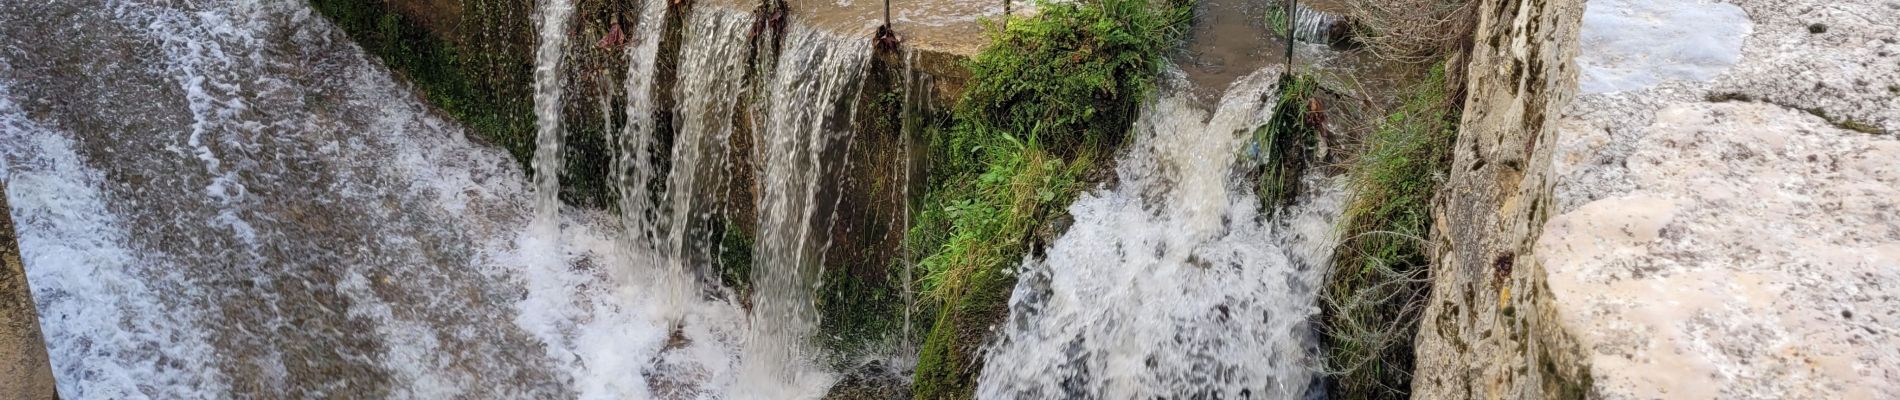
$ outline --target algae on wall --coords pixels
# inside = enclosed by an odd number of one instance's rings
[[[529,165],[534,139],[531,83],[533,36],[530,18],[534,11],[532,0],[393,1],[385,0],[310,0],[313,8],[350,36],[352,40],[413,86],[420,95],[482,140],[505,149],[524,166]],[[562,194],[564,202],[600,207],[612,203],[607,180],[611,157],[608,140],[613,122],[625,119],[622,115],[602,115],[601,100],[612,97],[612,83],[624,80],[624,58],[617,49],[580,45],[570,47],[569,80],[579,87],[566,101],[567,152]],[[584,22],[576,26],[586,45],[607,34],[612,24],[631,20],[623,2],[612,0],[579,1],[577,14]]]

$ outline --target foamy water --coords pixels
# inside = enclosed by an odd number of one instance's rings
[[[1181,396],[1196,398],[1301,398],[1314,378],[1309,356],[1315,345],[1307,319],[1318,312],[1314,301],[1331,241],[1331,223],[1341,207],[1338,185],[1312,178],[1316,191],[1277,219],[1265,216],[1240,163],[1242,148],[1254,130],[1270,118],[1280,66],[1249,74],[1229,89],[1214,112],[1196,109],[1187,88],[1169,90],[1142,110],[1130,151],[1118,160],[1118,185],[1084,194],[1068,209],[1076,222],[1049,248],[1046,258],[1026,260],[1010,304],[1011,312],[989,354],[978,386],[979,399],[1146,398]]]
[[[565,210],[550,219],[557,229],[534,229],[533,198],[525,176],[501,150],[470,142],[460,128],[436,115],[302,3],[231,1],[183,5],[112,2],[0,5],[1,48],[30,49],[0,55],[0,164],[61,392],[76,398],[215,398],[248,396],[714,398],[745,389],[734,373],[748,322],[742,309],[722,300],[659,301],[655,295],[660,259],[627,247],[618,222],[603,213]],[[46,45],[22,33],[58,34],[71,28],[74,40]],[[51,98],[73,98],[81,104],[47,103]],[[87,80],[95,75],[115,84],[102,86]]]

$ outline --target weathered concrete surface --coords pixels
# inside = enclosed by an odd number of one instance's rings
[[[1524,398],[1577,398],[1591,382],[1578,345],[1565,331],[1543,278],[1545,268],[1529,253],[1548,214],[1548,166],[1559,113],[1575,92],[1577,36],[1584,0],[1477,0],[1479,20],[1468,65],[1466,107],[1455,143],[1453,170],[1434,204],[1432,291],[1417,338],[1413,396],[1432,399]]]
[[[889,2],[890,24],[902,41],[902,48],[910,53],[904,63],[892,65],[914,70],[920,74],[931,78],[931,91],[940,104],[955,104],[970,74],[962,64],[989,43],[982,20],[999,18],[1004,15],[1004,1],[960,0],[933,0],[911,1],[896,0]],[[886,2],[878,0],[792,0],[785,3],[790,23],[803,24],[831,32],[860,35],[867,40],[874,39],[877,26],[884,23]],[[709,5],[737,10],[753,10],[763,3],[759,0],[706,0],[695,6]],[[1031,3],[1023,0],[1013,0],[1012,13],[1019,16],[1027,13]]]
[[[1535,249],[1558,314],[1565,328],[1586,351],[1597,398],[1900,398],[1900,191],[1900,91],[1900,1],[1734,0],[1717,3],[1683,2],[1684,6],[1740,9],[1749,26],[1716,27],[1683,36],[1636,38],[1635,42],[1695,41],[1702,31],[1747,31],[1734,64],[1714,74],[1674,74],[1666,64],[1654,66],[1661,83],[1581,96],[1564,114],[1551,167],[1555,213]],[[1592,0],[1592,14],[1631,13],[1624,1]],[[1585,43],[1584,52],[1631,53],[1631,49]]]
[[[16,239],[15,230],[5,198],[5,184],[0,182],[0,399],[54,399],[58,398],[43,337],[38,322],[36,309],[26,277]]]

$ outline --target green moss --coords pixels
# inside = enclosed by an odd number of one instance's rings
[[[433,21],[435,25],[454,25],[460,31],[459,37],[447,37],[424,28],[424,24],[377,0],[311,0],[314,9],[351,37],[357,44],[410,84],[426,101],[463,125],[475,138],[502,147],[527,170],[534,149],[530,54],[533,42],[525,16],[530,15],[532,2],[520,0],[466,0],[462,5],[462,21]],[[611,203],[607,169],[611,156],[599,115],[579,115],[567,125],[569,130],[562,198],[569,202],[598,207]]]
[[[1185,22],[1190,18],[1189,7],[1169,6],[1157,8],[1141,0],[1099,0],[1041,4],[1035,17],[1013,19],[1001,30],[992,30],[991,44],[968,63],[972,78],[957,112],[974,128],[965,132],[988,136],[999,132],[1012,134],[1033,144],[1056,140],[1052,149],[1062,150],[1081,145],[1111,143],[1119,139],[1133,119],[1140,103],[1127,100],[1144,98],[1153,88],[1159,61],[1184,33]]]
[[[718,262],[715,268],[722,283],[742,298],[749,298],[752,290],[753,239],[731,222],[727,222],[721,230],[717,254]]]
[[[1342,242],[1335,252],[1334,270],[1325,289],[1323,326],[1327,357],[1329,395],[1343,399],[1375,399],[1408,397],[1413,360],[1412,342],[1429,285],[1423,277],[1430,265],[1425,241],[1432,222],[1430,203],[1451,160],[1451,148],[1459,117],[1445,83],[1445,68],[1441,65],[1407,90],[1406,101],[1384,119],[1369,137],[1363,154],[1349,167],[1351,198],[1341,222]]]
[[[928,139],[931,160],[928,188],[907,243],[921,258],[923,301],[938,311],[921,349],[912,392],[917,399],[959,399],[972,397],[981,363],[975,351],[990,336],[990,327],[1006,316],[1008,299],[1016,280],[1011,271],[1036,244],[1035,231],[1057,217],[1083,186],[1080,177],[1094,166],[1095,157],[1109,153],[1129,129],[1140,103],[1151,93],[1168,49],[1175,45],[1190,14],[1185,4],[1154,5],[1142,0],[1099,0],[1041,5],[1037,16],[1011,19],[1003,29],[991,29],[991,44],[970,61],[971,83],[956,111],[954,127],[935,132]]]
[[[494,58],[494,54],[481,54],[423,29],[419,22],[391,10],[380,0],[312,0],[313,7],[345,32],[368,53],[379,58],[392,70],[413,84],[426,100],[462,123],[477,136],[505,148],[517,159],[526,161],[532,152],[533,118],[526,80],[502,78],[507,74],[486,71],[494,65],[472,61],[478,58]],[[520,58],[521,71],[527,71],[526,58]]]

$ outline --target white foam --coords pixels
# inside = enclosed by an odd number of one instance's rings
[[[1300,398],[1311,381],[1309,317],[1317,313],[1315,288],[1324,268],[1315,267],[1330,253],[1331,221],[1340,206],[1337,185],[1309,178],[1318,193],[1301,206],[1285,209],[1280,220],[1261,216],[1260,201],[1234,172],[1236,159],[1253,128],[1266,124],[1279,67],[1256,72],[1231,88],[1214,116],[1193,108],[1189,93],[1171,93],[1145,107],[1136,129],[1136,142],[1118,164],[1119,186],[1082,195],[1069,209],[1076,223],[1052,245],[1045,260],[1026,260],[1011,300],[1011,313],[992,348],[979,382],[979,399],[1131,398],[1192,397],[1221,398]]]
[[[32,120],[8,98],[6,82],[0,82],[0,167],[0,178],[8,182],[7,195],[17,229],[22,256],[34,295],[60,393],[76,398],[206,398],[224,391],[219,372],[210,362],[213,350],[195,322],[199,311],[167,304],[158,285],[178,285],[177,277],[123,245],[127,240],[123,223],[106,207],[101,174],[83,162],[67,133]]]

